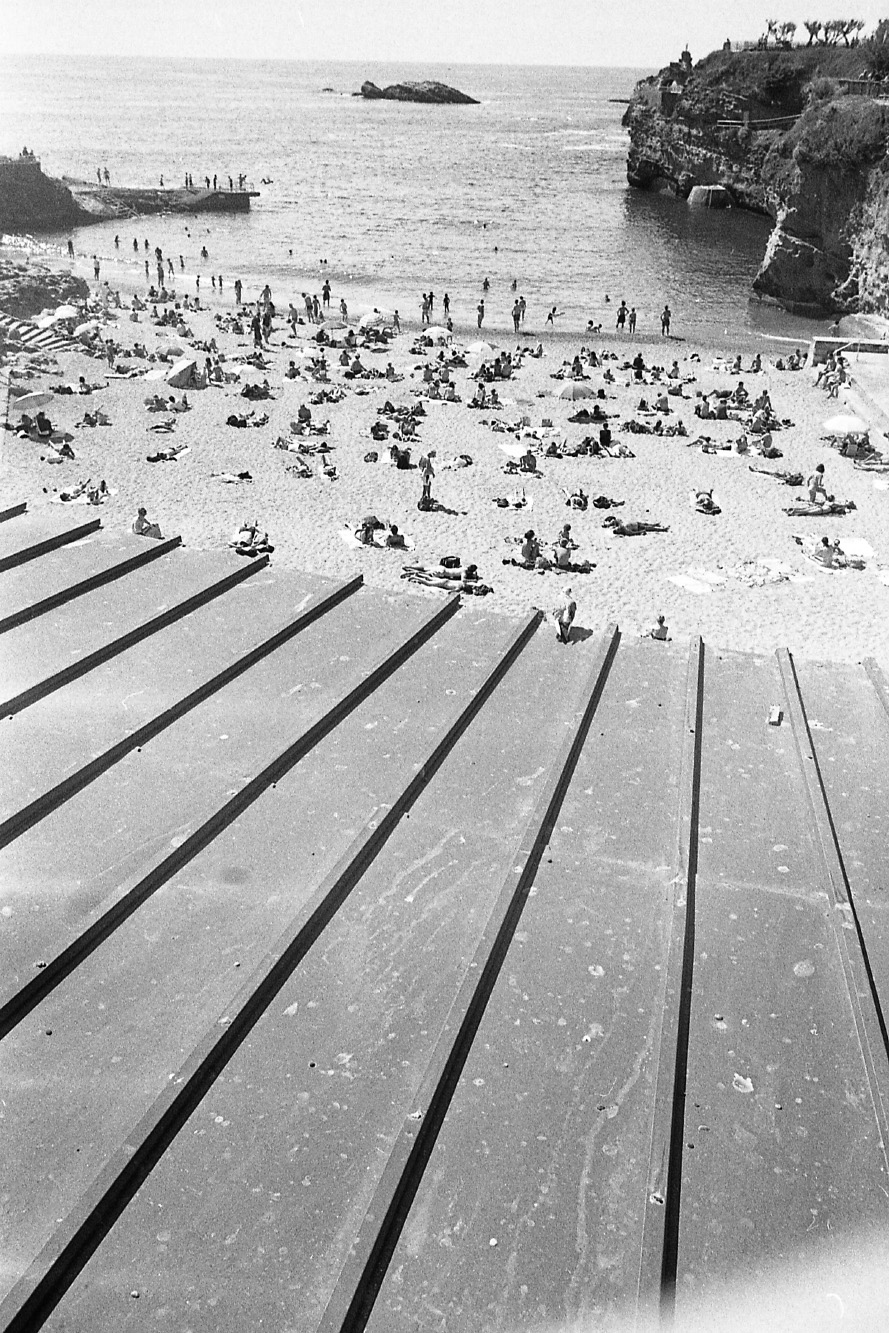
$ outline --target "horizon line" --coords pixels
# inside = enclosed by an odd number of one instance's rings
[[[57,58],[61,59],[169,61],[193,63],[231,62],[244,63],[256,62],[277,63],[326,64],[363,66],[368,65],[454,66],[462,67],[584,69],[642,70],[658,68],[647,64],[586,63],[573,63],[546,61],[509,61],[482,59],[472,61],[463,59],[442,60],[438,59],[423,60],[388,57],[369,57],[362,59],[347,59],[323,56],[237,55],[190,55],[158,53],[153,54],[20,50],[6,51],[6,57],[36,59]]]

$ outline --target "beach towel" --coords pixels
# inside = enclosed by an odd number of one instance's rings
[[[709,595],[714,590],[709,583],[686,574],[667,575],[667,580],[679,587],[696,594],[701,595]]]

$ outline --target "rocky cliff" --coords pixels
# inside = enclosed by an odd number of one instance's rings
[[[836,75],[857,72],[863,60],[854,51],[825,53],[805,48],[792,52],[719,52],[692,68],[690,61],[673,64],[638,85],[623,120],[632,140],[626,169],[630,184],[645,189],[670,189],[685,199],[694,185],[724,185],[737,205],[773,216],[776,224],[753,288],[794,312],[807,315],[885,310],[889,301],[889,179],[886,153],[889,142],[889,106],[866,97],[845,95]]]
[[[33,261],[17,261],[0,259],[0,311],[19,319],[29,319],[47,308],[54,309],[64,303],[86,300],[90,294],[89,286],[84,280],[69,273],[52,271]]]
[[[63,230],[83,220],[81,212],[70,191],[60,182],[44,175],[37,160],[33,158],[1,158],[0,163],[0,233],[10,233]]]
[[[381,89],[371,81],[365,81],[361,87],[359,95],[367,99],[376,100],[390,100],[440,104],[478,104],[477,100],[458,90],[442,83],[433,81],[408,82],[390,85]]]

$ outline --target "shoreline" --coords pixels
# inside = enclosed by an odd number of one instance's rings
[[[550,329],[531,321],[522,327],[516,336],[510,319],[499,317],[493,304],[489,307],[480,333],[473,318],[456,318],[452,309],[455,338],[495,337],[499,345],[507,348],[524,339],[621,347],[650,346],[675,347],[674,356],[686,346],[701,346],[722,352],[764,353],[771,343],[805,347],[806,339],[739,328],[701,338],[695,329],[674,333],[665,338],[655,329],[638,331],[633,335],[605,327],[596,333],[562,323]],[[94,286],[91,255],[95,253],[102,263],[102,280],[109,276],[105,267],[113,266],[114,284],[123,294],[145,296],[144,249],[137,260],[122,253],[77,252],[72,262],[61,244],[32,237],[5,237],[0,238],[0,256],[32,258],[50,268],[72,272]],[[360,284],[339,282],[336,296],[345,295],[351,321],[378,306],[385,310],[398,309],[403,329],[419,333],[422,328],[415,303],[409,298],[401,302],[389,291]],[[209,274],[201,272],[200,300],[212,309],[221,311],[234,309],[232,286],[234,276],[242,277],[244,301],[256,300],[268,278],[247,264],[236,275],[225,277],[227,295],[221,299],[208,284]],[[319,268],[315,273],[305,269],[294,276],[292,287],[281,296],[272,288],[279,313],[292,299],[299,309],[302,291],[320,291],[325,277],[335,277]],[[177,268],[173,276],[177,298],[196,296],[195,270]],[[824,321],[814,321],[810,338],[822,333]],[[617,310],[617,300],[607,307],[612,314]],[[334,301],[330,314],[336,316],[338,302]],[[432,322],[442,313],[437,305]]]

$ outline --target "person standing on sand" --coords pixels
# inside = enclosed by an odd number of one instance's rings
[[[418,463],[418,467],[421,473],[423,483],[422,498],[427,499],[431,498],[431,491],[432,481],[435,475],[432,459],[437,455],[434,449],[420,456]]]
[[[629,312],[628,321],[628,331],[632,334],[636,331],[637,315],[636,308],[632,307]]]
[[[565,590],[565,601],[554,609],[554,614],[557,624],[557,639],[562,643],[567,645],[570,641],[571,629],[576,613],[577,606],[573,596],[573,592],[570,587]]]
[[[428,295],[424,292],[422,295],[421,310],[421,327],[426,327],[430,322],[430,311]]]
[[[242,283],[239,277],[234,281],[235,305],[241,305],[242,287]]]
[[[341,298],[339,307],[340,309],[340,313],[344,322],[348,322],[348,309],[347,304],[344,298]]]
[[[521,317],[521,311],[518,299],[514,303],[512,310],[512,315],[515,333],[518,335]]]
[[[522,295],[519,299],[519,305],[521,317],[521,323],[523,326],[525,322],[526,310],[527,306],[525,297]]]
[[[98,282],[100,273],[100,263],[96,255],[94,253],[93,257],[94,276],[96,281]]]
[[[393,324],[394,329],[397,334],[401,331],[399,311],[396,309],[394,309]]]
[[[485,314],[485,305],[483,297],[477,307],[477,326],[479,330],[481,330]]]
[[[217,188],[217,175],[214,173],[212,180],[212,184],[214,192]]]
[[[808,495],[810,504],[825,503],[828,499],[825,482],[825,469],[824,464],[818,464],[813,473],[807,480]]]
[[[103,172],[105,186],[110,185],[110,174],[106,166]]]
[[[326,278],[322,288],[322,295],[323,305],[328,309],[330,305],[331,289],[329,281]]]
[[[628,313],[628,308],[624,299],[622,299],[617,311],[616,320],[616,329],[621,332],[624,330]]]
[[[671,312],[668,304],[665,305],[661,315],[661,328],[663,336],[669,336],[670,332],[671,318]]]
[[[445,291],[442,301],[444,314],[447,319],[450,311],[450,299],[449,294]]]
[[[73,259],[75,257],[75,253],[72,239],[68,238],[67,244],[68,256]]]

